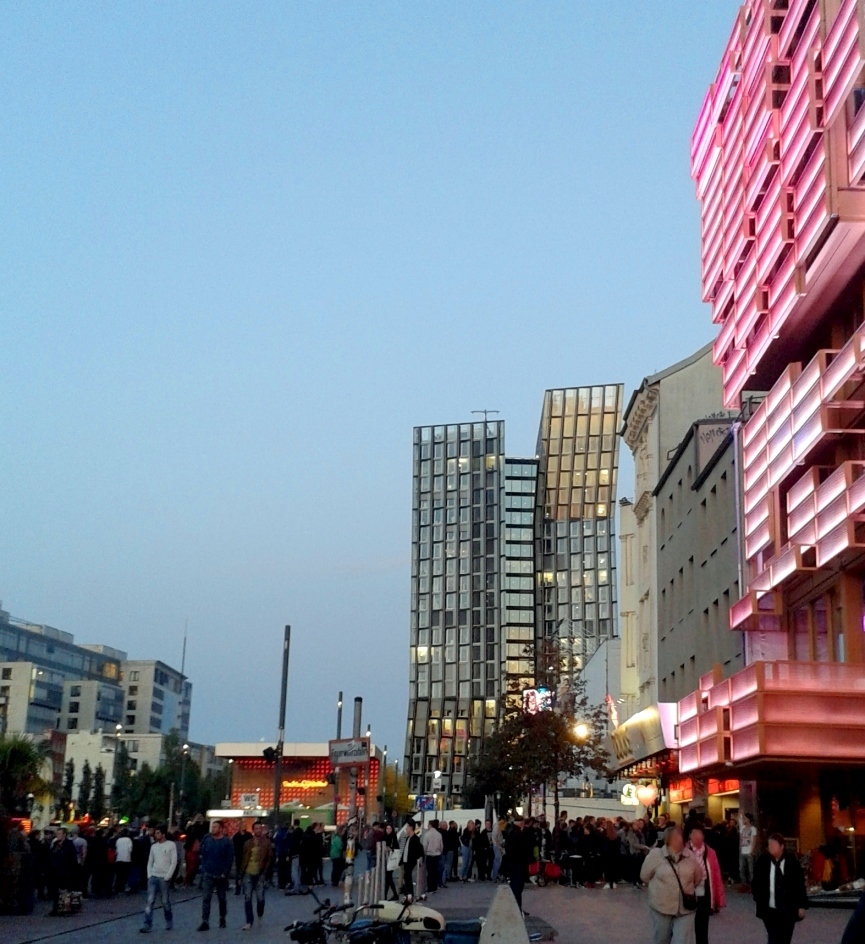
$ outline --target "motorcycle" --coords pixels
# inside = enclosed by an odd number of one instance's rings
[[[330,934],[344,927],[333,920],[336,915],[354,909],[354,904],[332,905],[329,898],[322,902],[312,893],[318,905],[314,912],[316,917],[307,921],[294,921],[283,929],[289,933],[290,939],[298,944],[327,944]]]
[[[446,925],[444,917],[434,909],[408,901],[404,903],[384,901],[364,906],[360,909],[373,912],[373,917],[356,919],[346,928],[349,944],[406,944],[413,940],[439,940]]]

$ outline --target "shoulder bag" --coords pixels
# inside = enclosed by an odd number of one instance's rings
[[[698,903],[696,894],[689,894],[685,893],[677,870],[674,865],[672,858],[668,857],[667,860],[670,866],[673,871],[680,889],[682,901],[682,906],[685,911],[690,912],[696,911]]]

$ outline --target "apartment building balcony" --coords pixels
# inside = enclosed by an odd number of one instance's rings
[[[822,662],[755,662],[726,680],[719,680],[713,672],[701,678],[700,689],[679,702],[678,717],[679,769],[681,773],[716,771],[734,766],[739,774],[762,764],[782,765],[812,763],[833,764],[865,764],[865,666]]]

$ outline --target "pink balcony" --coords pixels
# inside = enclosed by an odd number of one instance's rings
[[[848,106],[865,62],[862,2],[843,0],[835,4],[812,4],[798,0],[777,4],[768,0],[752,0],[738,14],[716,78],[705,99],[692,136],[691,167],[702,209],[703,298],[713,304],[713,319],[722,326],[714,348],[715,361],[723,366],[725,402],[734,407],[746,384],[770,387],[777,360],[766,355],[787,330],[806,335],[865,258],[865,113]]]
[[[808,762],[865,763],[865,666],[830,663],[794,662],[757,662],[747,667],[726,681],[729,707],[710,705],[689,720],[691,734],[687,752],[680,755],[679,768],[682,773],[709,771],[723,763],[752,764],[763,762]]]

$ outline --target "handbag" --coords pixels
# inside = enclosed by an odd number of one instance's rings
[[[689,912],[696,911],[698,903],[696,894],[691,894],[685,893],[680,879],[678,875],[678,872],[673,863],[672,858],[666,857],[673,871],[680,889],[682,901],[682,906],[684,910]]]
[[[395,871],[399,868],[401,855],[399,848],[397,848],[390,851],[387,858],[386,869],[391,872]]]

